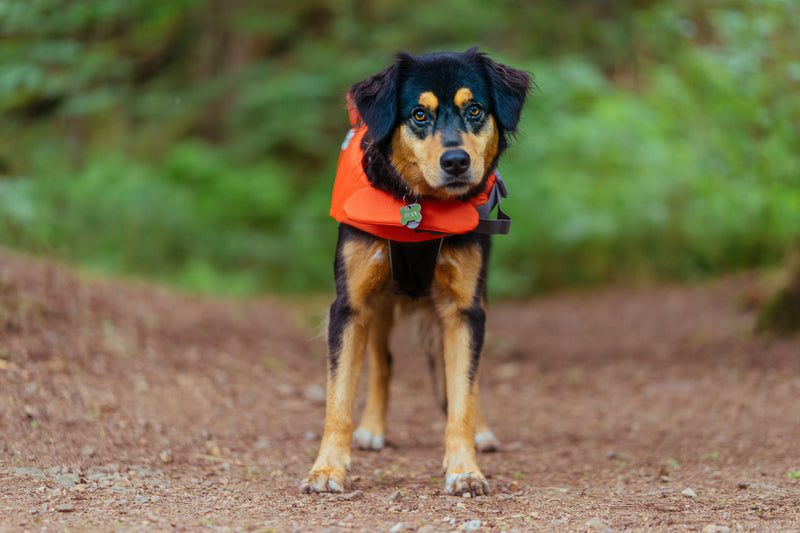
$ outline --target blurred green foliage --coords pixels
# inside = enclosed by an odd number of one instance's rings
[[[510,236],[496,239],[491,288],[500,295],[521,295],[568,284],[591,284],[635,278],[690,278],[774,262],[800,227],[800,4],[794,0],[511,1],[446,0],[442,2],[195,0],[0,0],[0,244],[64,257],[102,270],[157,278],[197,290],[242,294],[264,291],[298,292],[329,289],[336,227],[326,215],[338,148],[347,127],[343,96],[349,85],[386,66],[394,51],[461,50],[475,43],[498,59],[534,72],[539,88],[527,107],[518,137],[500,165],[512,194],[507,207],[516,220]]]

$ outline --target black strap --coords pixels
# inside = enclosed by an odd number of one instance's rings
[[[501,198],[506,198],[508,194],[505,184],[499,172],[495,170],[496,181],[489,194],[488,201],[477,208],[479,215],[479,223],[473,232],[485,234],[508,234],[510,230],[512,221],[510,216],[503,211],[501,205]],[[497,219],[491,219],[491,213],[496,205],[497,209]]]
[[[396,291],[401,294],[416,298],[424,296],[429,293],[439,253],[442,243],[442,238],[420,242],[401,242],[389,240],[389,251],[392,276],[396,284]]]

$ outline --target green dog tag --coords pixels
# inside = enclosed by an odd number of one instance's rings
[[[401,224],[411,229],[417,228],[420,224],[422,219],[421,206],[418,202],[412,204],[406,205],[400,209],[401,220]]]

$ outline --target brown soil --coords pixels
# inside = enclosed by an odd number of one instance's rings
[[[179,295],[140,284],[86,280],[63,267],[1,252],[0,257],[0,530],[197,530],[201,528],[227,530],[475,530],[530,529],[566,530],[641,529],[655,530],[800,529],[800,437],[800,340],[764,340],[751,335],[754,313],[746,305],[758,287],[752,277],[742,276],[706,285],[608,289],[556,295],[529,302],[496,304],[490,312],[490,333],[481,369],[485,409],[504,450],[479,457],[493,494],[478,499],[444,496],[440,469],[444,418],[435,406],[422,354],[396,341],[389,435],[391,447],[381,452],[354,451],[349,493],[342,495],[301,495],[296,488],[313,461],[323,420],[324,344],[314,329],[326,307],[325,301],[291,303],[270,299],[244,303]]]

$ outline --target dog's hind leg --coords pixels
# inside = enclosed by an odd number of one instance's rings
[[[389,348],[389,337],[393,321],[393,306],[388,302],[376,310],[369,328],[367,346],[367,351],[369,359],[369,376],[367,398],[365,407],[360,423],[353,436],[358,447],[362,449],[381,450],[385,444],[386,415],[389,397],[389,388],[392,366],[392,358]]]
[[[500,447],[500,442],[488,426],[483,415],[481,405],[479,393],[479,380],[476,376],[475,385],[475,410],[474,414],[475,432],[475,445],[480,452],[488,453],[498,451]]]

